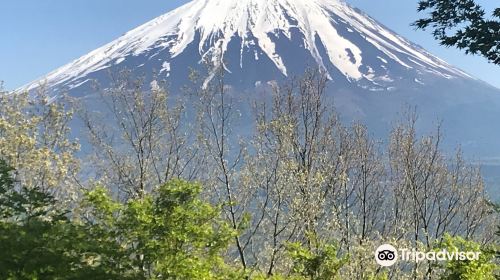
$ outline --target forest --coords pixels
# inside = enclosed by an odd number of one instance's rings
[[[42,89],[35,93],[1,93],[0,99],[0,279],[374,279],[498,279],[498,207],[487,195],[479,167],[467,162],[458,147],[455,155],[444,154],[440,146],[443,135],[438,124],[433,134],[420,135],[417,128],[418,108],[408,107],[385,140],[375,139],[362,123],[343,123],[326,97],[329,80],[324,72],[309,70],[302,76],[271,85],[266,93],[269,99],[252,101],[253,120],[242,120],[234,105],[238,100],[224,80],[224,71],[219,71],[207,85],[191,87],[189,104],[170,92],[165,82],[156,81],[150,85],[121,73],[106,89],[94,88],[107,113],[104,118],[69,96],[53,99]],[[374,250],[383,243],[430,252],[444,249],[481,252],[480,259],[472,261],[446,261],[400,262],[386,269],[375,262]],[[251,137],[242,137],[235,132],[242,121],[252,123]],[[87,136],[84,140],[72,137],[75,127]],[[193,80],[201,79],[193,72]]]

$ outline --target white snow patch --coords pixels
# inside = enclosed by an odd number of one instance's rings
[[[119,64],[123,62],[124,60],[125,62],[125,58],[123,57],[118,58],[115,62],[115,64]]]
[[[375,80],[389,83],[394,82],[394,78],[393,80],[390,76],[387,75],[382,76],[377,77],[377,79]]]
[[[161,88],[158,83],[157,80],[153,80],[150,84],[151,90],[156,91],[160,90]]]
[[[387,60],[379,56],[376,57],[384,63],[386,64],[389,62]]]
[[[164,72],[165,72],[169,73],[171,69],[171,67],[170,63],[165,61],[162,65],[162,69],[160,70],[160,74]]]
[[[422,81],[417,78],[415,78],[414,81],[419,84],[424,85],[425,85]]]
[[[84,84],[90,81],[90,79],[87,79],[74,85],[71,85],[69,88],[71,89],[79,87]]]

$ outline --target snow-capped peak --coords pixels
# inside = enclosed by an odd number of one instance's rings
[[[270,59],[283,75],[289,74],[286,63],[276,49],[276,43],[271,35],[282,34],[290,39],[292,30],[298,30],[303,36],[302,47],[309,52],[318,65],[326,69],[327,65],[332,65],[350,81],[355,81],[363,79],[373,80],[375,75],[369,66],[369,72],[360,70],[365,63],[363,50],[358,43],[338,31],[342,28],[362,35],[366,43],[384,54],[386,63],[388,59],[408,69],[418,67],[425,71],[448,78],[457,76],[468,77],[465,73],[449,65],[388,30],[366,15],[352,8],[343,1],[333,0],[194,0],[127,33],[118,39],[49,74],[45,79],[49,86],[59,85],[85,78],[87,74],[106,68],[113,60],[116,64],[131,56],[138,56],[152,50],[168,50],[170,55],[166,60],[176,59],[192,42],[197,44],[200,57],[206,57],[220,52],[224,55],[233,37],[241,37],[241,54],[245,47],[252,45],[258,46],[262,53]],[[37,86],[36,82],[28,86],[29,89]],[[170,66],[169,61],[165,61],[164,65]]]

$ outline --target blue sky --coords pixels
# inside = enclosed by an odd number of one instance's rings
[[[41,0],[1,0],[0,9],[0,80],[4,80],[6,89],[13,89],[38,78],[59,67],[109,42],[135,27],[187,2],[182,0]],[[481,56],[465,56],[461,51],[440,46],[427,32],[414,30],[409,24],[419,17],[416,12],[417,0],[346,0],[353,5],[363,10],[376,19],[401,35],[422,46],[435,55],[475,76],[500,88],[500,67],[488,63]],[[488,11],[498,5],[498,0],[478,0]]]

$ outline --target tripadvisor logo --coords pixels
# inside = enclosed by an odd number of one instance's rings
[[[393,246],[389,244],[385,244],[378,247],[375,252],[375,260],[380,266],[387,267],[393,266],[398,261],[413,262],[417,263],[425,260],[430,261],[470,261],[479,260],[481,252],[465,252],[456,250],[454,251],[443,250],[424,252],[413,249],[397,249]]]
[[[375,253],[375,259],[378,264],[382,266],[387,267],[394,265],[397,261],[398,255],[397,249],[391,245],[387,244],[385,244],[378,247]]]

